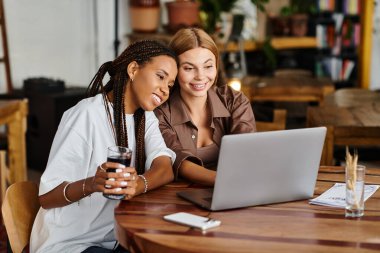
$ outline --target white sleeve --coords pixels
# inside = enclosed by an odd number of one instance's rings
[[[146,119],[145,132],[145,142],[146,162],[145,166],[146,170],[149,170],[154,159],[160,156],[167,156],[171,158],[172,164],[174,163],[176,156],[174,152],[166,146],[165,142],[159,129],[159,122],[154,113],[152,112],[145,112]]]
[[[73,119],[64,114],[54,139],[50,152],[47,166],[41,178],[40,182],[39,195],[42,195],[50,191],[65,181],[75,181],[84,178],[86,173],[87,173],[91,157],[92,150],[91,145],[88,145],[86,138],[79,133],[78,130],[86,125],[83,119],[79,117]]]

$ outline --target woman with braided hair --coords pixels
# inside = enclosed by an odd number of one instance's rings
[[[179,57],[179,69],[175,86],[172,91],[169,100],[155,111],[160,121],[160,128],[166,143],[176,154],[176,160],[173,166],[175,177],[185,179],[197,183],[210,186],[214,185],[216,174],[216,168],[222,136],[228,134],[248,133],[256,131],[255,120],[249,99],[241,92],[236,91],[222,83],[218,80],[219,58],[218,48],[212,38],[202,29],[194,28],[184,28],[176,33],[171,40],[169,45]]]
[[[146,40],[132,43],[116,60],[103,64],[91,82],[88,90],[89,98],[84,99],[64,113],[52,145],[47,166],[41,178],[39,192],[39,198],[41,206],[34,223],[31,236],[30,248],[32,252],[125,252],[116,242],[113,230],[113,211],[118,201],[105,198],[102,194],[124,194],[126,199],[156,188],[173,180],[172,163],[175,159],[175,153],[167,148],[158,127],[158,120],[152,111],[168,99],[170,89],[174,83],[177,72],[177,59],[175,54],[167,47],[155,41]],[[131,167],[127,167],[119,163],[107,162],[107,147],[116,145],[127,147],[133,150]],[[111,78],[104,86],[103,79],[107,72]],[[106,168],[113,168],[117,172],[107,172]]]

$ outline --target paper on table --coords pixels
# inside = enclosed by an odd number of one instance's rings
[[[319,196],[313,199],[309,200],[310,205],[311,204],[320,205],[333,207],[344,208],[346,204],[345,201],[346,188],[345,183],[335,183],[332,187]],[[365,201],[372,195],[374,194],[379,187],[379,185],[365,185],[364,200]]]

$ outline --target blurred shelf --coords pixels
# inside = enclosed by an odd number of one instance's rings
[[[282,49],[301,48],[313,48],[317,46],[316,39],[315,37],[284,37],[282,38],[273,38],[272,41],[272,46],[276,49]]]
[[[271,43],[274,48],[278,50],[298,48],[314,48],[317,46],[316,39],[315,37],[274,37],[276,38],[272,38]],[[249,41],[245,41],[244,43],[244,47],[245,51],[253,51],[261,48],[264,42],[263,41],[259,42],[258,42],[251,40]],[[227,46],[226,50],[229,51],[237,51],[238,47],[236,43],[231,42]],[[219,49],[223,50],[224,49],[224,45],[220,44],[218,44]]]
[[[278,50],[286,49],[301,48],[314,48],[317,46],[316,37],[275,37],[277,38],[272,38],[271,43],[274,48]],[[132,33],[127,35],[131,42],[143,39],[153,39],[161,41],[165,43],[169,42],[172,36],[171,34],[163,33]],[[244,41],[244,51],[252,51],[257,50],[261,48],[264,42],[262,41],[259,42],[251,40],[246,40],[248,41]],[[227,51],[238,51],[238,47],[237,43],[233,42],[229,42],[227,46],[221,43],[216,42],[220,51],[224,51],[225,47]]]

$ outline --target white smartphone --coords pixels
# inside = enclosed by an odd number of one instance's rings
[[[202,229],[200,230],[205,230],[219,226],[222,222],[220,220],[216,220],[206,217],[196,215],[188,213],[183,212],[180,212],[168,215],[167,215],[163,217],[165,220],[192,227]]]

